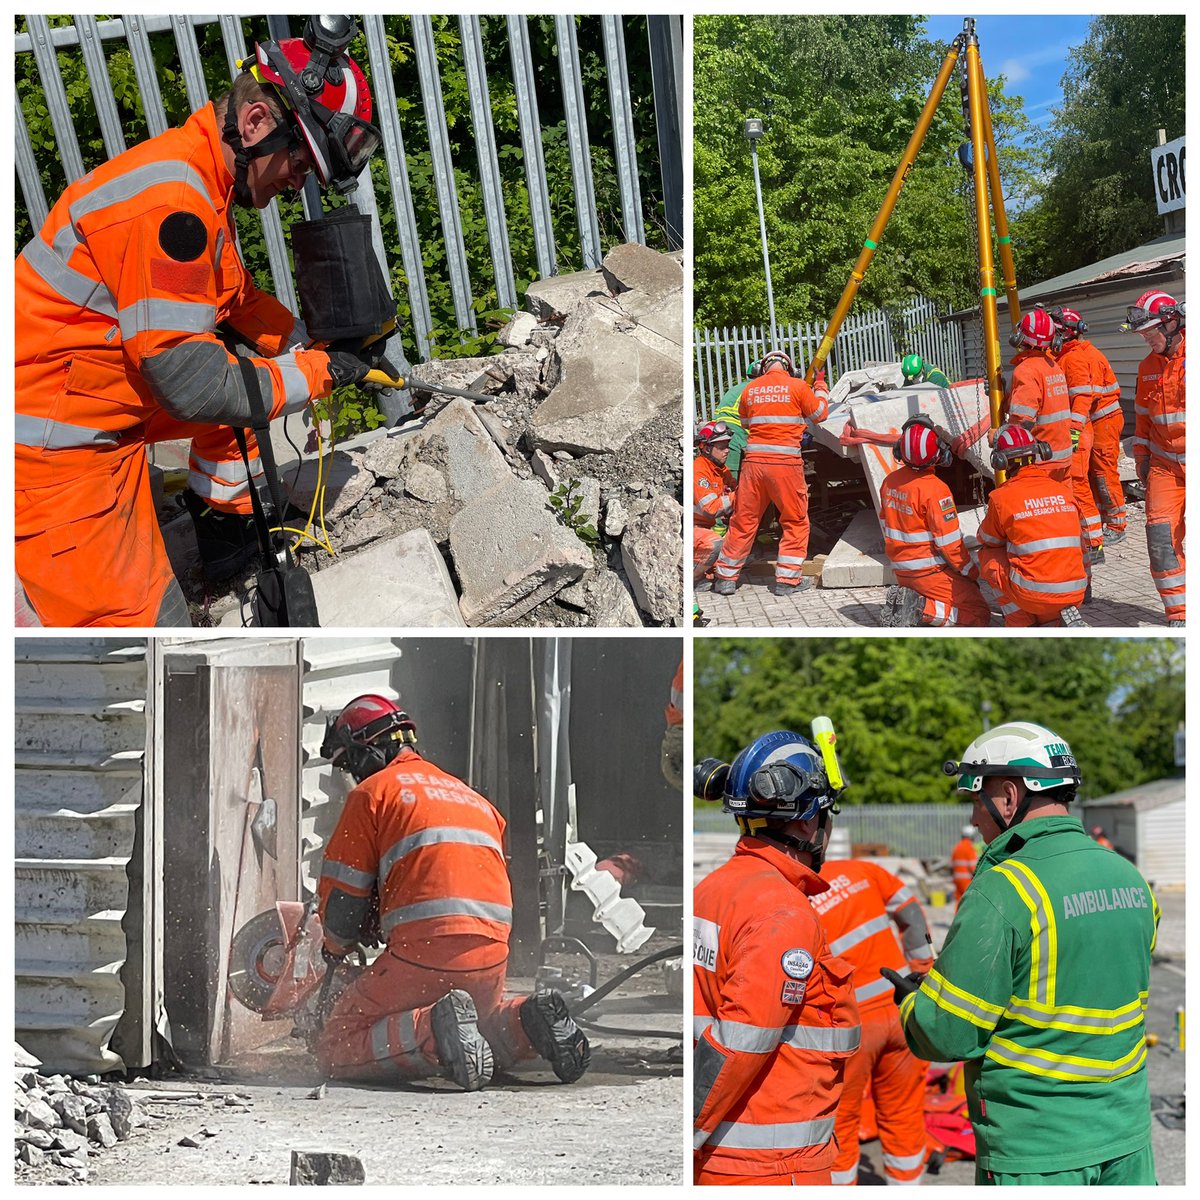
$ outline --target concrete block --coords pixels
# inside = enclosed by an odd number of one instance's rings
[[[418,462],[413,464],[405,473],[404,482],[404,491],[413,498],[425,503],[435,504],[446,500],[449,495],[448,485],[440,472],[433,467]]]
[[[663,409],[682,405],[683,373],[679,347],[649,331],[635,337],[639,326],[629,321],[611,298],[586,300],[568,320],[556,342],[548,366],[546,382],[553,390],[534,412],[529,426],[532,441],[547,450],[569,450],[577,454],[614,453],[632,433],[643,427]]]
[[[339,449],[331,456],[326,456],[322,479],[325,489],[325,521],[335,521],[350,511],[366,494],[375,483],[375,474],[363,467],[361,455]],[[283,475],[283,492],[295,507],[305,512],[311,508],[318,481],[318,462],[315,458],[300,464],[299,469]]]
[[[543,481],[549,490],[553,491],[559,485],[559,477],[554,465],[554,459],[541,450],[535,450],[530,460],[530,464],[535,475]]]
[[[656,620],[664,621],[680,616],[682,612],[682,508],[672,497],[660,494],[651,499],[646,513],[632,521],[626,528],[621,541],[622,563],[640,608]]]
[[[598,271],[587,270],[552,277],[534,282],[526,292],[525,306],[540,322],[562,320],[575,311],[586,297],[597,293],[606,294],[604,281]]]
[[[540,482],[514,480],[510,475],[504,482],[474,496],[450,523],[450,548],[463,591],[459,606],[463,618],[469,626],[509,624],[569,584],[593,565],[590,551],[571,530],[559,524],[548,506],[546,490]]]
[[[384,436],[373,439],[363,450],[360,460],[361,467],[373,474],[377,480],[386,480],[394,478],[401,474],[404,462],[420,444],[420,433],[414,426],[400,430],[390,431]]]
[[[428,532],[420,528],[383,541],[354,556],[340,559],[312,577],[322,628],[361,626],[375,628],[413,627],[418,628],[463,627],[456,596],[446,565]],[[237,628],[250,621],[249,605],[225,615],[220,625]]]
[[[610,291],[615,294],[635,289],[654,297],[681,290],[683,285],[683,272],[680,264],[667,255],[658,253],[636,242],[614,247],[604,258],[602,265],[603,275]]]
[[[640,628],[643,624],[637,605],[629,589],[619,575],[614,571],[605,568],[596,571],[589,589],[589,608],[594,626],[598,628]]]
[[[531,334],[537,323],[537,319],[531,312],[517,312],[506,324],[498,334],[498,339],[501,344],[511,347],[521,346],[528,342]]]
[[[604,532],[607,537],[614,539],[621,537],[630,518],[630,514],[618,496],[612,496],[606,504],[604,512]]]
[[[420,460],[441,470],[452,493],[457,500],[464,501],[488,488],[511,479],[511,471],[505,458],[476,414],[471,402],[456,397],[440,411],[424,428]],[[438,439],[445,444],[444,460],[434,443]]]
[[[353,1155],[325,1152],[307,1152],[293,1150],[291,1154],[291,1172],[289,1181],[291,1185],[365,1185],[365,1169],[360,1159]]]
[[[895,578],[884,548],[884,540],[878,516],[873,510],[864,510],[853,519],[842,538],[825,558],[820,577],[820,586],[826,589],[893,585]],[[984,506],[959,511],[960,525],[966,544],[972,544],[985,511]]]

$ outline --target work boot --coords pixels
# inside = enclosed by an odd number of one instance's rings
[[[491,1081],[493,1070],[492,1052],[489,1045],[479,1032],[477,1024],[477,1011],[472,997],[464,990],[452,990],[432,1007],[431,1016],[439,1063],[462,1089],[468,1091],[480,1090]]]
[[[784,597],[811,590],[815,584],[813,577],[802,577],[798,585],[791,585],[777,581],[772,584],[770,588],[771,594],[778,597]]]
[[[1104,526],[1104,536],[1105,544],[1109,546],[1114,546],[1119,544],[1127,539],[1127,532],[1125,529],[1117,530],[1109,526]]]
[[[716,595],[728,596],[734,594],[738,586],[735,581],[724,579],[715,579],[712,584],[712,593]]]
[[[1172,619],[1168,621],[1168,628],[1186,628],[1186,621],[1182,619]]]
[[[562,996],[556,991],[538,992],[526,1000],[519,1009],[519,1016],[522,1027],[540,1056],[549,1062],[559,1080],[567,1084],[578,1080],[587,1070],[590,1060],[590,1048],[587,1038],[572,1019]]]
[[[1105,552],[1103,548],[1099,548],[1090,550],[1089,561],[1091,566],[1095,566],[1104,565],[1105,561]]]
[[[1071,628],[1072,627],[1084,628],[1088,627],[1081,614],[1076,606],[1068,606],[1061,611],[1060,618],[1063,627]]]
[[[253,516],[221,512],[209,506],[204,500],[189,489],[182,493],[185,506],[191,517],[196,535],[197,545],[205,575],[210,579],[225,579],[258,556],[259,546]]]
[[[1088,582],[1081,604],[1084,605],[1090,604],[1093,600],[1093,591],[1091,582]]]

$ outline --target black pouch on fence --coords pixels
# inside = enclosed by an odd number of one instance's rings
[[[310,336],[317,341],[332,342],[344,339],[361,340],[379,335],[396,316],[396,305],[389,291],[371,239],[371,218],[346,206],[318,220],[296,223],[290,230],[301,313]]]

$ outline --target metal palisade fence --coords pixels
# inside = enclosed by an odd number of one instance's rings
[[[851,314],[841,326],[826,368],[831,385],[845,371],[857,369],[870,361],[896,361],[906,353],[919,352],[927,363],[942,368],[954,381],[963,377],[962,331],[953,323],[942,320],[945,314],[930,300],[916,297],[898,315],[881,309]],[[749,366],[771,348],[767,326],[746,326],[731,328],[697,328],[694,333],[696,421],[709,419],[727,389],[746,379]],[[824,333],[825,323],[807,322],[776,325],[776,347],[790,354],[798,370],[804,371]]]
[[[368,74],[384,148],[350,200],[372,217],[376,249],[389,268],[394,290],[407,292],[408,347],[421,361],[434,355],[435,343],[478,328],[480,312],[516,307],[527,283],[568,270],[596,268],[610,246],[628,240],[672,250],[682,246],[683,173],[679,114],[682,73],[682,17],[358,16],[362,36],[350,48]],[[70,25],[32,14],[16,38],[18,230],[37,232],[58,189],[142,137],[160,133],[186,116],[222,94],[255,38],[300,36],[303,17],[129,16],[108,20],[77,14]],[[297,312],[281,212],[274,200],[261,214],[262,267],[279,299]],[[322,198],[311,179],[302,197],[306,218],[320,215]]]

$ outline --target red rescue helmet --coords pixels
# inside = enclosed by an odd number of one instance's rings
[[[1050,310],[1050,316],[1057,328],[1063,333],[1064,339],[1074,338],[1087,332],[1087,325],[1078,311],[1071,308],[1061,306]]]
[[[356,187],[358,176],[382,141],[378,129],[371,124],[372,100],[366,77],[357,64],[344,51],[356,32],[352,21],[345,17],[309,17],[304,37],[256,44],[252,73],[260,83],[273,85],[294,120],[311,155],[320,186],[346,193]]]
[[[1030,346],[1040,348],[1049,348],[1054,337],[1054,323],[1049,313],[1044,309],[1039,307],[1025,313],[1010,336],[1010,344],[1015,348]]]
[[[1030,429],[1020,424],[1004,424],[998,432],[991,455],[992,466],[997,470],[1012,470],[1019,466],[1034,462],[1039,459],[1046,460],[1052,456],[1052,450],[1047,442],[1035,439]]]
[[[710,421],[701,426],[696,435],[696,443],[701,451],[723,444],[729,444],[732,440],[732,435],[724,421]]]
[[[328,721],[320,755],[332,765],[349,771],[359,783],[385,767],[404,745],[413,745],[417,742],[415,724],[395,700],[378,694],[365,694],[349,702],[334,719]]]
[[[1182,320],[1184,313],[1184,307],[1176,302],[1173,297],[1163,291],[1153,290],[1144,293],[1139,297],[1135,304],[1127,308],[1127,318],[1120,328],[1126,332],[1140,332],[1161,326],[1164,321],[1174,318]]]
[[[893,448],[894,457],[913,469],[949,464],[952,456],[951,447],[927,415],[919,414],[905,422],[899,438]]]

